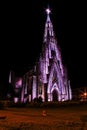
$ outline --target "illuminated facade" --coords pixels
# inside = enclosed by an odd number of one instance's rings
[[[62,63],[61,55],[60,50],[57,44],[57,40],[56,40],[54,32],[52,23],[50,19],[50,10],[48,9],[46,10],[47,14],[47,17],[45,25],[44,37],[43,42],[42,51],[41,51],[39,60],[32,69],[33,70],[28,71],[22,78],[16,81],[14,86],[15,94],[14,101],[17,102],[30,102],[37,98],[41,97],[43,101],[43,102],[48,101],[62,101],[71,100],[72,98],[72,94],[71,89],[70,82],[67,78],[67,73]]]

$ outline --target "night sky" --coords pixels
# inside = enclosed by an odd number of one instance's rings
[[[87,32],[87,24],[86,15],[87,17],[86,10],[86,2],[78,1],[80,2],[73,1],[59,0],[29,0],[29,2],[14,2],[10,3],[6,2],[1,4],[1,17],[0,15],[1,27],[0,54],[0,90],[3,91],[8,87],[8,82],[9,72],[10,70],[14,70],[16,74],[16,75],[21,76],[31,68],[32,68],[36,61],[38,61],[39,55],[40,54],[43,41],[44,28],[45,24],[46,16],[45,10],[49,3],[49,5],[51,9],[51,13],[50,17],[53,24],[55,34],[59,45],[61,49],[62,60],[64,65],[67,67],[68,75],[69,78],[71,82],[71,87],[73,88],[78,87],[87,86],[87,46],[86,48],[87,40],[86,36]]]

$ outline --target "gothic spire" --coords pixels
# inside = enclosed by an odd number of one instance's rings
[[[51,21],[50,16],[51,11],[49,7],[46,9],[47,19],[46,20],[45,27],[44,38],[44,42],[46,42],[48,37],[53,37],[54,35],[53,26]]]

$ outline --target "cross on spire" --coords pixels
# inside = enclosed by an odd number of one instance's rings
[[[50,22],[50,18],[49,13],[50,15],[51,11],[49,7],[49,4],[47,8],[46,7],[47,18],[47,22]]]
[[[46,13],[49,14],[50,14],[51,10],[50,11],[49,7],[46,9]]]

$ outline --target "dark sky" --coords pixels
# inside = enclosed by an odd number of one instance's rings
[[[28,2],[14,2],[10,3],[6,2],[1,4],[1,17],[0,15],[1,27],[0,54],[0,87],[1,89],[3,85],[5,89],[7,87],[6,85],[8,81],[9,72],[11,69],[15,71],[16,75],[20,76],[22,75],[30,69],[38,59],[40,53],[43,40],[44,27],[46,18],[46,15],[45,10],[48,4],[48,2],[52,12],[50,16],[53,24],[56,37],[58,41],[58,43],[61,49],[61,52],[63,63],[67,68],[68,72],[69,80],[70,78],[72,88],[83,86],[87,86],[87,46],[86,48],[87,40],[86,36],[87,32],[87,24],[86,15],[87,17],[86,10],[86,2],[80,1],[76,2],[76,0],[71,1],[61,0],[31,0],[27,3]]]

